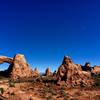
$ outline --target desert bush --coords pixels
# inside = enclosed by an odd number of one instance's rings
[[[4,89],[2,88],[0,88],[0,93],[3,94],[4,93]]]
[[[9,81],[9,87],[15,87],[15,82],[11,81]]]
[[[66,90],[66,86],[64,85],[62,85],[61,88],[61,90]]]
[[[54,89],[50,89],[50,93],[53,95],[57,95],[56,91]]]
[[[85,87],[85,84],[81,81],[80,83],[80,87],[83,88]]]
[[[100,89],[100,76],[95,76],[94,78],[95,82],[94,86],[97,87],[99,87]]]
[[[66,92],[63,90],[60,91],[62,96],[65,97],[67,97],[68,96]]]

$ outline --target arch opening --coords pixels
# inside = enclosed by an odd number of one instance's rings
[[[2,62],[4,63],[0,64],[0,76],[1,80],[3,76],[4,77],[9,78],[10,76],[10,75],[12,68],[11,66],[13,65],[7,62]]]
[[[10,64],[5,62],[1,64],[0,65],[0,71],[4,71],[8,69],[10,65]]]

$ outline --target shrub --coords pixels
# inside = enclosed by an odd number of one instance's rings
[[[100,76],[95,76],[97,77],[94,77],[95,82],[94,86],[97,87],[99,87],[100,89]]]
[[[13,81],[9,81],[9,87],[15,87],[15,83]]]
[[[57,95],[56,91],[53,89],[52,89],[49,91],[53,94],[51,95]]]
[[[65,86],[63,85],[61,88],[61,90],[65,90]]]
[[[4,89],[2,88],[0,88],[0,93],[3,94],[4,93]]]
[[[64,90],[62,90],[60,91],[62,96],[65,97],[69,96],[68,95]]]

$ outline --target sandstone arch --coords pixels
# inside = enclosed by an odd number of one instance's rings
[[[0,64],[4,63],[5,62],[11,64],[13,63],[13,58],[11,58],[4,56],[0,56]]]
[[[33,72],[26,60],[24,56],[25,55],[19,54],[17,54],[13,57],[15,58],[11,58],[4,56],[0,56],[0,64],[4,63],[5,62],[10,64],[10,65],[7,70],[3,71],[0,72],[0,75],[7,77],[11,77],[13,79],[21,78],[28,77],[32,77]]]

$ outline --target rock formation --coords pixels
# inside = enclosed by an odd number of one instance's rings
[[[39,70],[36,68],[35,68],[32,74],[33,77],[36,77],[40,75]]]
[[[96,75],[100,75],[100,66],[94,66],[92,69],[92,73]]]
[[[83,71],[87,71],[90,72],[91,71],[91,67],[89,62],[86,62],[84,66],[81,66]]]
[[[5,62],[11,64],[13,63],[13,58],[9,58],[5,56],[0,56],[0,64],[1,64]]]
[[[24,55],[20,54],[17,54],[13,57],[15,58],[10,58],[3,56],[0,57],[0,63],[2,63],[6,62],[10,64],[9,68],[7,70],[3,71],[0,72],[0,74],[4,76],[13,78],[14,79],[25,77],[32,77],[33,72],[30,67],[27,63],[25,59]]]
[[[81,70],[79,65],[74,64],[70,58],[65,56],[61,65],[58,69],[57,75],[58,77],[58,81],[64,80],[68,85],[74,84],[75,85],[82,84],[80,83],[84,84],[88,84],[87,79],[88,81],[88,77],[89,79],[91,75],[90,74],[90,73],[85,71],[85,72]]]
[[[53,77],[59,81],[64,81],[68,84],[73,84],[75,85],[83,83],[85,84],[89,84],[91,82],[87,82],[88,78],[89,80],[91,76],[90,70],[91,72],[90,64],[88,63],[86,63],[84,68],[85,68],[86,71],[82,71],[82,67],[81,69],[82,66],[78,64],[74,64],[72,60],[68,57],[65,56],[61,65],[58,69],[57,72],[56,72],[52,74],[51,70],[49,69],[51,68],[47,68],[45,74],[45,76],[49,76],[51,75],[56,77]],[[39,71],[35,68],[34,70],[31,69],[26,60],[24,56],[25,55],[19,54],[17,54],[13,57],[15,58],[11,58],[4,56],[0,56],[0,64],[4,63],[5,62],[10,64],[9,68],[7,70],[3,71],[0,72],[0,75],[8,77],[11,77],[12,79],[25,78],[32,77],[36,77],[40,75]],[[99,68],[95,67],[94,68],[93,72],[96,73],[98,70],[100,73],[100,66]]]
[[[76,64],[79,70],[82,71],[82,66],[80,64]]]
[[[26,61],[25,57],[23,56],[25,55],[18,54],[14,56],[16,57],[13,58],[13,62],[11,74],[11,77],[17,79],[15,78],[19,78],[22,77],[20,78],[25,77],[31,77],[32,75],[32,69],[31,71],[30,67]]]
[[[50,69],[51,68],[47,68],[45,72],[45,76],[49,76],[53,74],[52,73]]]

